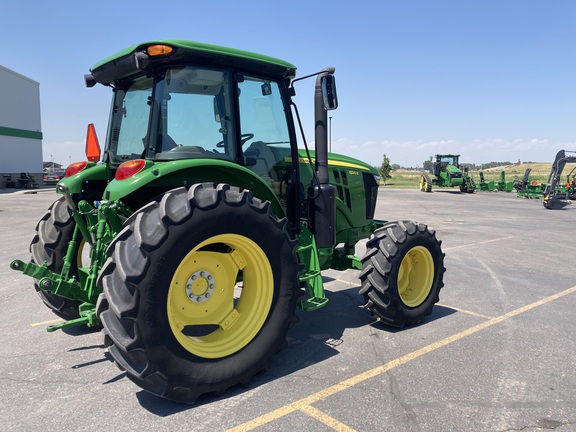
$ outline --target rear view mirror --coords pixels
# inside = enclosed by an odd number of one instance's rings
[[[330,74],[327,74],[321,77],[321,87],[324,106],[325,110],[333,110],[337,108],[338,104],[335,79],[334,75]]]

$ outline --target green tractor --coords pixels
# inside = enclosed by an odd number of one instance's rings
[[[38,223],[30,248],[31,261],[12,260],[10,267],[32,277],[39,296],[64,322],[48,327],[48,331],[79,325],[101,328],[111,357],[133,382],[155,395],[190,404],[203,394],[221,394],[234,385],[246,385],[255,374],[266,369],[272,356],[286,345],[287,331],[297,322],[296,307],[308,312],[327,305],[321,270],[358,269],[364,308],[380,322],[399,327],[420,323],[438,301],[445,270],[441,243],[427,225],[407,220],[388,222],[374,219],[379,179],[374,167],[352,158],[327,152],[327,111],[338,107],[333,67],[295,80],[296,67],[283,60],[225,47],[178,40],[163,40],[134,45],[96,64],[84,78],[88,87],[100,84],[111,88],[113,95],[105,149],[101,152],[93,125],[89,125],[86,143],[87,161],[71,164],[56,188],[59,197]],[[315,76],[315,150],[297,145],[297,130],[303,130],[293,98],[297,81]],[[365,239],[366,251],[362,258],[355,255],[355,247]]]
[[[445,155],[436,155],[435,159],[431,156],[429,161],[434,161],[430,172],[433,176],[432,180],[427,173],[422,173],[419,185],[422,192],[431,192],[433,186],[444,187],[458,187],[461,192],[474,193],[476,189],[475,181],[468,175],[468,168],[462,168],[459,164],[459,155],[447,154]]]

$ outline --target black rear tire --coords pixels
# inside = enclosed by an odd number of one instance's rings
[[[441,243],[426,225],[408,221],[388,222],[368,239],[366,255],[362,258],[362,270],[360,274],[361,286],[360,292],[364,297],[365,303],[364,307],[377,319],[383,323],[399,327],[416,324],[432,313],[433,306],[439,301],[439,292],[443,286],[444,264],[444,255],[441,249]]]
[[[296,242],[289,237],[286,219],[280,220],[272,213],[268,202],[263,203],[248,192],[227,185],[197,184],[188,189],[180,188],[167,192],[160,201],[148,204],[128,219],[123,230],[112,242],[107,251],[108,257],[98,281],[104,292],[97,308],[104,327],[104,339],[111,355],[132,381],[153,394],[183,403],[193,403],[200,395],[211,393],[219,395],[236,384],[247,385],[253,375],[267,368],[270,358],[285,345],[286,332],[295,320],[295,309],[300,293],[298,275],[299,267],[295,252]],[[241,295],[237,298],[238,285],[236,281],[239,273],[242,277]]]
[[[38,264],[46,262],[49,269],[58,274],[62,269],[69,242],[73,236],[75,224],[72,214],[63,196],[52,204],[36,226],[36,233],[29,248],[32,255],[32,261]],[[42,301],[58,316],[66,320],[74,319],[79,317],[78,307],[81,302],[62,297],[42,290],[35,283],[35,288]],[[77,274],[77,264],[73,262],[71,270],[72,274]]]

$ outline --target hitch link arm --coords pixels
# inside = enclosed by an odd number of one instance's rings
[[[59,274],[53,272],[48,268],[46,263],[39,265],[32,262],[25,263],[17,258],[10,263],[11,269],[19,271],[26,275],[38,280],[38,284],[39,288],[45,291],[75,300],[87,301],[88,299],[79,282],[74,278],[63,279]]]

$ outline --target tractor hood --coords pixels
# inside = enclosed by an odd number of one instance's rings
[[[456,166],[452,165],[448,165],[446,168],[446,171],[452,174],[461,173],[462,171]]]

